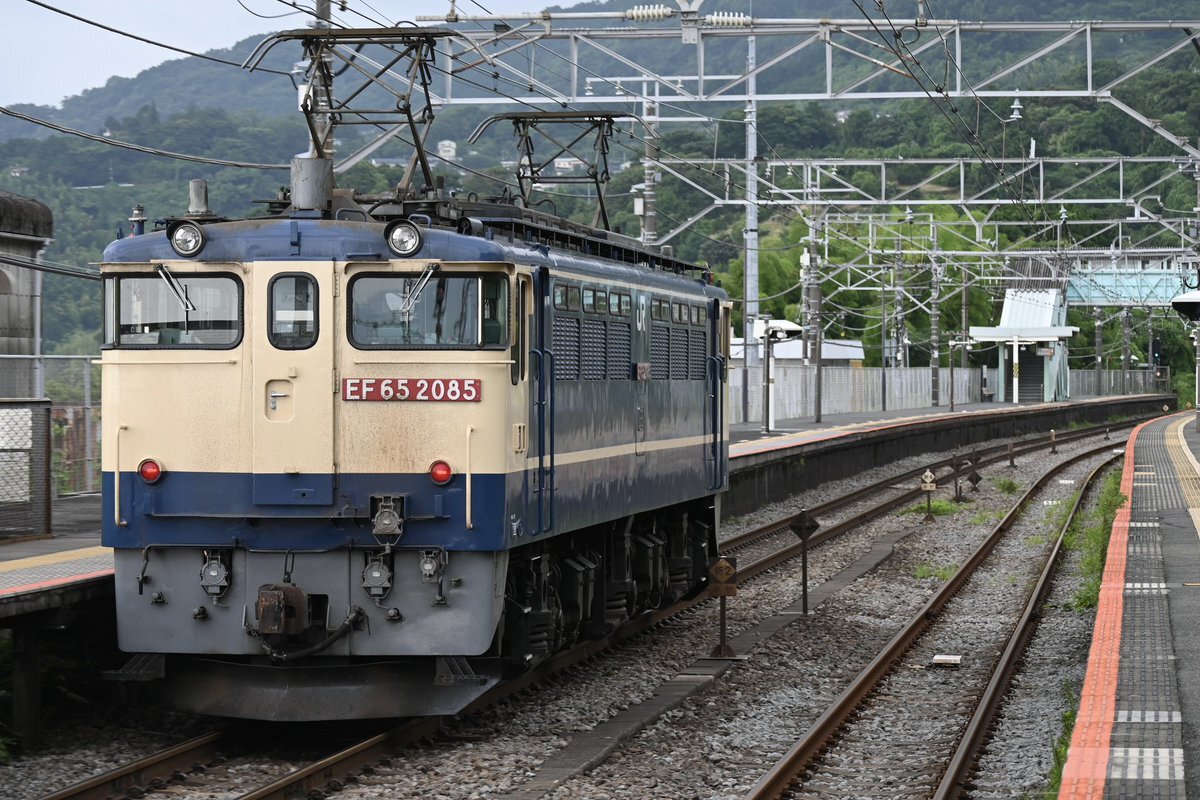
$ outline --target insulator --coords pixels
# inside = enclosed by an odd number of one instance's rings
[[[625,18],[629,20],[641,22],[654,22],[666,20],[674,15],[674,10],[664,5],[637,5],[625,12]]]
[[[750,16],[746,14],[738,12],[718,12],[704,16],[704,20],[706,24],[716,27],[737,27],[750,25],[752,20]]]

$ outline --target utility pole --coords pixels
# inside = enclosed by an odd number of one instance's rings
[[[656,194],[657,171],[655,167],[659,157],[657,124],[658,105],[654,100],[647,98],[644,104],[643,118],[647,128],[645,147],[643,199],[642,228],[642,244],[648,247],[653,246],[657,241]]]
[[[1127,387],[1130,353],[1130,311],[1129,307],[1124,307],[1122,311],[1122,349],[1121,372],[1120,389],[1122,395],[1128,394]]]
[[[889,300],[889,296],[886,284],[888,273],[886,269],[881,271],[880,304],[881,316],[881,407],[883,411],[887,411],[887,381],[888,359],[888,315],[887,311]]]
[[[939,406],[940,382],[940,305],[941,267],[935,262],[931,262],[932,283],[930,307],[931,347],[931,402],[933,407]]]
[[[818,280],[812,287],[812,323],[815,327],[815,349],[814,362],[815,366],[814,385],[814,423],[820,423],[822,419],[822,368],[823,360],[822,356],[823,338],[822,287]]]
[[[960,265],[961,281],[961,335],[966,338],[969,334],[969,291],[966,272]],[[967,350],[963,347],[960,357],[961,358],[960,365],[964,370],[968,368],[969,364]]]
[[[758,230],[757,163],[756,78],[756,36],[747,37],[748,46],[747,65],[748,82],[747,89],[748,97],[745,108],[746,164],[746,227],[744,235],[745,245],[744,293],[744,335],[746,363],[749,367],[758,361],[757,354],[752,348],[754,319],[759,315]]]
[[[1094,341],[1095,355],[1095,370],[1096,396],[1102,396],[1102,375],[1103,357],[1102,353],[1103,345],[1103,312],[1100,306],[1096,306],[1093,311],[1095,319]]]

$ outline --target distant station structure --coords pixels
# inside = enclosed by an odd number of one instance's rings
[[[0,358],[0,538],[44,535],[50,529],[50,460],[49,447],[50,403],[39,396],[42,392],[37,360],[31,356],[40,355],[42,273],[33,267],[53,236],[53,217],[49,208],[37,201],[0,190],[0,356],[24,356],[28,358]]]
[[[53,232],[53,218],[50,209],[39,201],[0,190],[0,355],[37,355],[40,321],[41,272],[21,265],[35,262],[51,240]],[[26,360],[6,361],[0,371],[0,399],[32,399],[37,393],[35,359]]]

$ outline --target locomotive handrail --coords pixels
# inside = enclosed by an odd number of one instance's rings
[[[128,429],[128,425],[119,425],[116,430],[115,443],[114,449],[115,453],[114,484],[113,497],[114,495],[114,522],[117,527],[126,527],[129,523],[121,518],[120,489],[120,448],[121,432]]]
[[[554,354],[549,350],[545,350],[547,372],[549,376],[549,388],[547,414],[549,418],[548,434],[549,460],[548,504],[549,512],[549,522],[544,532],[548,532],[554,529],[554,513],[555,509],[554,496],[556,490],[555,481],[555,427],[556,405],[556,382],[554,378]]]
[[[544,351],[539,348],[532,348],[530,352],[531,362],[531,372],[537,376],[537,392],[535,396],[534,404],[537,410],[537,437],[538,461],[536,487],[534,491],[537,496],[537,529],[539,533],[546,531],[543,522],[543,504],[545,488],[545,472],[544,468],[545,450],[545,368]]]
[[[452,360],[401,359],[354,359],[351,363],[358,365],[390,365],[394,364],[415,365],[460,366],[467,364],[474,366],[485,365],[510,366],[515,363],[515,359],[491,360],[476,360],[472,359]],[[477,351],[471,350],[463,350],[464,355],[468,356]]]
[[[721,488],[725,481],[725,471],[723,461],[721,457],[723,437],[724,405],[721,401],[721,394],[719,387],[721,383],[722,359],[715,355],[711,355],[706,358],[709,368],[706,372],[706,381],[708,393],[708,398],[712,403],[711,413],[708,415],[713,425],[711,446],[713,463],[713,483],[709,486],[709,490],[716,490]]]
[[[474,430],[473,426],[468,425],[466,429],[466,473],[465,502],[466,506],[465,513],[466,528],[470,530],[474,529],[472,510],[472,478],[473,474],[472,465],[472,437]]]

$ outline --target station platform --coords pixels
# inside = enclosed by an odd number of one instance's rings
[[[1103,420],[1115,416],[1146,416],[1174,403],[1174,396],[1143,395],[1079,400],[1062,403],[1009,405],[996,403],[958,404],[954,413],[943,407],[826,416],[819,424],[806,419],[780,420],[770,433],[757,423],[730,426],[730,484],[726,497],[735,496],[748,508],[793,492],[806,481],[834,479],[917,452],[1043,430],[1070,422]],[[101,506],[98,494],[55,499],[52,505],[52,529],[47,536],[0,542],[0,626],[14,631],[14,682],[25,687],[15,694],[24,697],[14,725],[25,744],[36,743],[38,726],[37,693],[37,629],[58,625],[56,614],[67,612],[78,603],[106,600],[114,595],[112,551],[100,545]],[[731,502],[726,510],[736,513]]]
[[[1106,798],[1181,798],[1200,795],[1200,754],[1195,745],[1200,718],[1200,547],[1200,437],[1194,412],[1186,412],[1140,425],[1129,439],[1120,489],[1129,499],[1113,523],[1085,682],[1059,795],[1061,799]]]
[[[76,495],[52,501],[52,529],[48,536],[7,541],[0,539],[0,619],[27,611],[31,601],[25,595],[62,593],[73,582],[89,583],[112,574],[111,552],[100,546],[100,495]],[[809,419],[779,419],[771,432],[764,432],[760,423],[730,425],[731,473],[736,473],[744,461],[748,466],[761,456],[776,458],[796,449],[805,450],[817,444],[836,445],[837,440],[889,433],[937,424],[953,426],[974,419],[1044,414],[1059,408],[1075,408],[1096,405],[1107,407],[1123,401],[1146,403],[1148,396],[1092,398],[1061,403],[1009,405],[994,403],[957,404],[954,413],[946,407],[825,415],[820,424]]]

